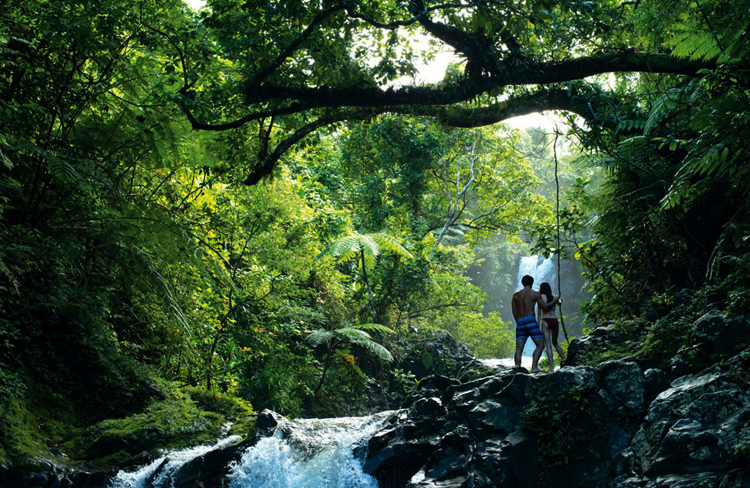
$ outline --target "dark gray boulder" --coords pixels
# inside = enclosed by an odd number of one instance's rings
[[[741,473],[727,477],[737,461],[737,447],[750,438],[750,391],[741,361],[737,359],[722,366],[717,365],[698,375],[689,375],[676,379],[668,389],[659,394],[651,404],[641,427],[628,448],[630,461],[629,474],[637,476],[648,482],[643,486],[700,486],[699,481],[716,480],[707,486],[718,486],[721,479],[725,486],[743,482]]]
[[[171,478],[173,488],[192,488],[196,487],[211,488],[223,488],[229,485],[226,477],[230,470],[231,463],[238,461],[246,449],[254,444],[255,440],[248,440],[234,445],[210,451],[190,461],[181,467]]]
[[[724,488],[745,487],[749,483],[747,459],[738,454],[738,446],[750,444],[750,392],[748,388],[747,360],[742,355],[697,375],[685,375],[669,384],[667,373],[652,368],[644,372],[639,364],[631,361],[608,361],[596,367],[565,367],[552,374],[532,375],[522,369],[500,370],[494,375],[463,384],[450,383],[440,398],[434,395],[440,389],[425,388],[423,397],[414,397],[410,411],[371,441],[365,470],[376,476],[382,488],[473,487],[563,487],[621,488],[702,487]]]

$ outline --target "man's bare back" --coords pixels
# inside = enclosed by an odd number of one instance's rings
[[[517,321],[523,317],[534,316],[534,304],[539,305],[540,309],[545,311],[552,307],[543,301],[540,293],[530,287],[525,287],[513,293],[512,300],[512,311],[514,319]]]

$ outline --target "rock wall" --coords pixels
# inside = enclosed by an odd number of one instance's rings
[[[412,398],[407,414],[395,418],[390,426],[371,438],[365,469],[377,478],[381,488],[484,487],[600,487],[615,488],[708,487],[725,488],[750,486],[750,418],[747,358],[741,355],[699,374],[680,377],[669,384],[663,371],[643,370],[636,362],[610,361],[595,367],[566,367],[553,374],[532,375],[521,369],[506,370],[464,385],[444,377],[427,378]]]

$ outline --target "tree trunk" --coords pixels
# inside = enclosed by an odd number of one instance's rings
[[[365,257],[364,250],[360,249],[362,266],[364,280],[367,288],[371,310],[373,318],[373,323],[377,323],[377,317],[374,305],[373,295],[370,286],[366,269],[365,261]]]

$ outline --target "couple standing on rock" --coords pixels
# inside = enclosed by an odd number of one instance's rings
[[[512,311],[516,326],[516,351],[514,356],[515,366],[521,366],[522,352],[529,336],[533,340],[536,347],[532,356],[532,373],[543,372],[537,365],[546,344],[548,357],[550,364],[550,372],[554,371],[554,363],[552,351],[553,345],[564,362],[564,353],[558,342],[559,325],[555,312],[555,307],[562,303],[561,298],[552,294],[550,284],[542,281],[538,291],[533,289],[534,278],[529,275],[524,275],[521,281],[523,288],[514,293],[512,299]],[[534,305],[538,305],[538,320],[534,312]]]

